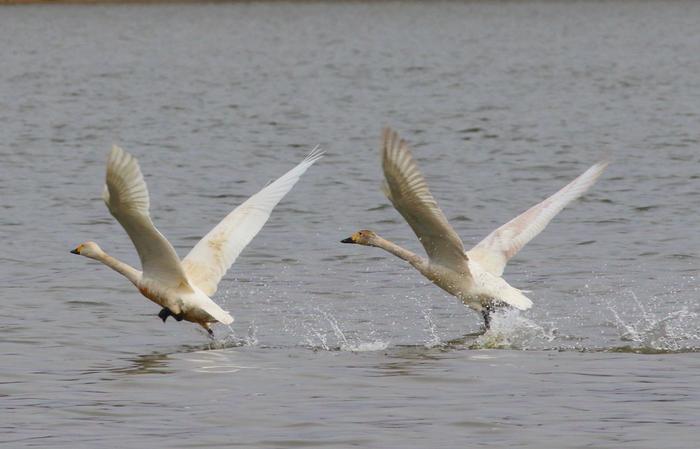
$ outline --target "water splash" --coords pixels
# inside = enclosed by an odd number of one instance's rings
[[[319,311],[330,326],[336,338],[340,343],[340,348],[348,347],[349,345],[348,339],[342,330],[335,317],[331,314],[327,312]]]
[[[697,323],[698,313],[689,310],[685,307],[675,311],[656,313],[650,313],[634,292],[628,292],[635,303],[636,311],[641,312],[641,318],[627,322],[613,306],[608,307],[612,315],[621,340],[636,344],[629,349],[638,352],[677,352],[697,349],[697,344],[700,340],[700,336],[697,330]]]
[[[364,352],[381,351],[387,349],[390,343],[384,341],[378,340],[368,342],[362,342],[341,346],[340,350],[344,351],[355,352]]]
[[[512,309],[500,309],[492,315],[491,325],[490,329],[478,337],[470,347],[473,349],[519,349],[523,350],[541,347],[543,342],[551,343],[556,337],[557,329],[553,327],[546,328],[522,316],[518,310]]]
[[[229,325],[225,326],[228,332],[224,334],[218,331],[215,332],[215,337],[211,338],[207,346],[207,349],[211,350],[245,346],[252,346],[257,345],[258,341],[256,336],[257,332],[257,328],[254,321],[249,324],[248,332],[246,336],[240,338],[236,336],[234,328]],[[209,337],[204,331],[198,328],[203,334]]]
[[[253,346],[257,345],[258,344],[257,333],[258,328],[257,327],[254,320],[249,323],[247,336],[245,338],[246,345]]]
[[[324,330],[317,326],[317,320],[305,320],[301,322],[302,329],[304,330],[303,340],[304,338],[303,344],[314,349],[330,350],[327,334]],[[291,328],[288,324],[286,327]]]
[[[429,340],[424,343],[425,347],[430,348],[444,345],[439,335],[437,330],[437,326],[432,316],[432,310],[428,307],[424,307],[426,308],[422,308],[423,319],[425,320],[427,326],[426,330],[430,336]]]
[[[329,312],[317,308],[315,311],[315,319],[312,321],[306,321],[302,323],[305,333],[304,339],[305,345],[310,347],[315,350],[361,352],[382,350],[388,347],[390,343],[380,340],[364,341],[357,337],[349,336],[342,328],[335,316]]]

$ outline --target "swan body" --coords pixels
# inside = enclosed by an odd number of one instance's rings
[[[230,313],[220,308],[210,297],[216,292],[219,282],[241,252],[260,230],[277,204],[292,188],[309,167],[321,157],[322,153],[316,148],[298,165],[251,197],[229,214],[193,248],[187,256],[181,261],[171,244],[157,229],[151,220],[149,212],[150,202],[147,188],[137,161],[133,156],[114,145],[108,159],[106,179],[103,197],[109,211],[126,231],[135,246],[141,262],[143,271],[138,270],[106,253],[94,242],[84,242],[70,252],[78,254],[101,262],[124,276],[135,285],[142,295],[162,307],[158,316],[164,321],[171,315],[178,321],[184,320],[199,324],[212,336],[211,323],[231,324],[234,320]]]
[[[428,255],[427,259],[417,255],[383,238],[369,230],[361,230],[340,242],[379,247],[408,262],[433,283],[455,297],[474,310],[482,314],[487,329],[490,324],[490,314],[495,307],[505,305],[527,311],[532,305],[532,301],[520,290],[508,284],[501,276],[508,261],[528,242],[542,231],[555,215],[559,213],[565,206],[588,190],[602,174],[609,162],[603,161],[596,164],[559,191],[494,231],[469,251],[465,251],[462,241],[451,226],[429,190],[426,181],[417,166],[405,141],[399,138],[397,133],[388,128],[384,130],[381,149],[382,163],[385,179],[382,188],[387,197],[413,230]]]

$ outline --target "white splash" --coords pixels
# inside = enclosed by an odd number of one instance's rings
[[[427,329],[426,329],[430,336],[430,339],[423,345],[427,348],[431,348],[444,345],[439,335],[437,330],[437,326],[432,316],[432,310],[428,307],[424,307],[426,308],[422,308],[423,319],[426,321]]]
[[[257,333],[257,329],[258,329],[255,323],[255,321],[251,321],[249,325],[247,337],[246,335],[245,340],[246,345],[251,346],[257,345],[258,344]]]
[[[698,314],[688,310],[686,306],[676,311],[657,314],[650,313],[634,292],[629,291],[642,317],[634,321],[625,321],[613,306],[608,307],[615,320],[615,324],[620,335],[620,340],[637,343],[640,349],[649,349],[657,351],[679,351],[689,348],[692,342],[700,341],[696,326]],[[690,332],[686,329],[696,329]]]
[[[315,324],[319,324],[318,321],[325,321],[327,328],[317,327],[308,322],[302,323],[306,332],[305,339],[305,343],[309,346],[315,349],[320,349],[328,351],[336,350],[352,352],[363,352],[385,350],[389,345],[389,343],[381,340],[363,341],[358,338],[352,338],[345,333],[334,315],[326,311],[315,309],[318,318]],[[330,333],[337,343],[334,345],[330,343],[329,338]]]
[[[548,329],[522,316],[518,310],[512,309],[500,309],[491,316],[491,328],[476,339],[472,347],[482,349],[528,349],[534,347],[541,347],[541,341],[552,342],[556,337],[556,328],[552,328]]]
[[[385,349],[389,346],[389,342],[377,340],[378,341],[366,342],[362,342],[353,344],[341,345],[341,351],[358,352],[365,352],[380,351]]]

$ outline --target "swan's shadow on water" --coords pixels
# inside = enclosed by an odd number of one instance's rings
[[[227,337],[221,340],[212,340],[206,343],[191,345],[182,345],[169,351],[158,351],[147,354],[140,354],[135,357],[125,359],[129,365],[124,367],[114,368],[111,372],[131,375],[148,374],[170,374],[178,371],[171,367],[171,362],[175,360],[173,357],[179,354],[184,354],[218,350],[248,346],[249,342],[245,340],[241,340],[230,337]]]
[[[468,348],[473,346],[476,342],[478,338],[484,336],[488,330],[482,329],[481,331],[470,333],[465,334],[460,337],[455,338],[447,341],[443,343],[443,346],[450,348]]]
[[[170,353],[159,353],[155,353],[139,355],[134,358],[126,359],[130,366],[116,368],[109,370],[114,373],[131,375],[148,374],[170,374],[174,372],[174,370],[170,368],[169,357]]]

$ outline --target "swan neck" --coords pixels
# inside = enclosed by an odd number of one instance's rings
[[[408,262],[421,272],[427,266],[427,262],[424,259],[412,252],[403,248],[396,244],[381,237],[377,236],[374,241],[375,246],[379,247],[392,254]]]
[[[119,260],[114,257],[103,252],[93,258],[97,260],[121,274],[131,281],[133,284],[137,285],[141,278],[141,273],[137,270],[129,265]]]

